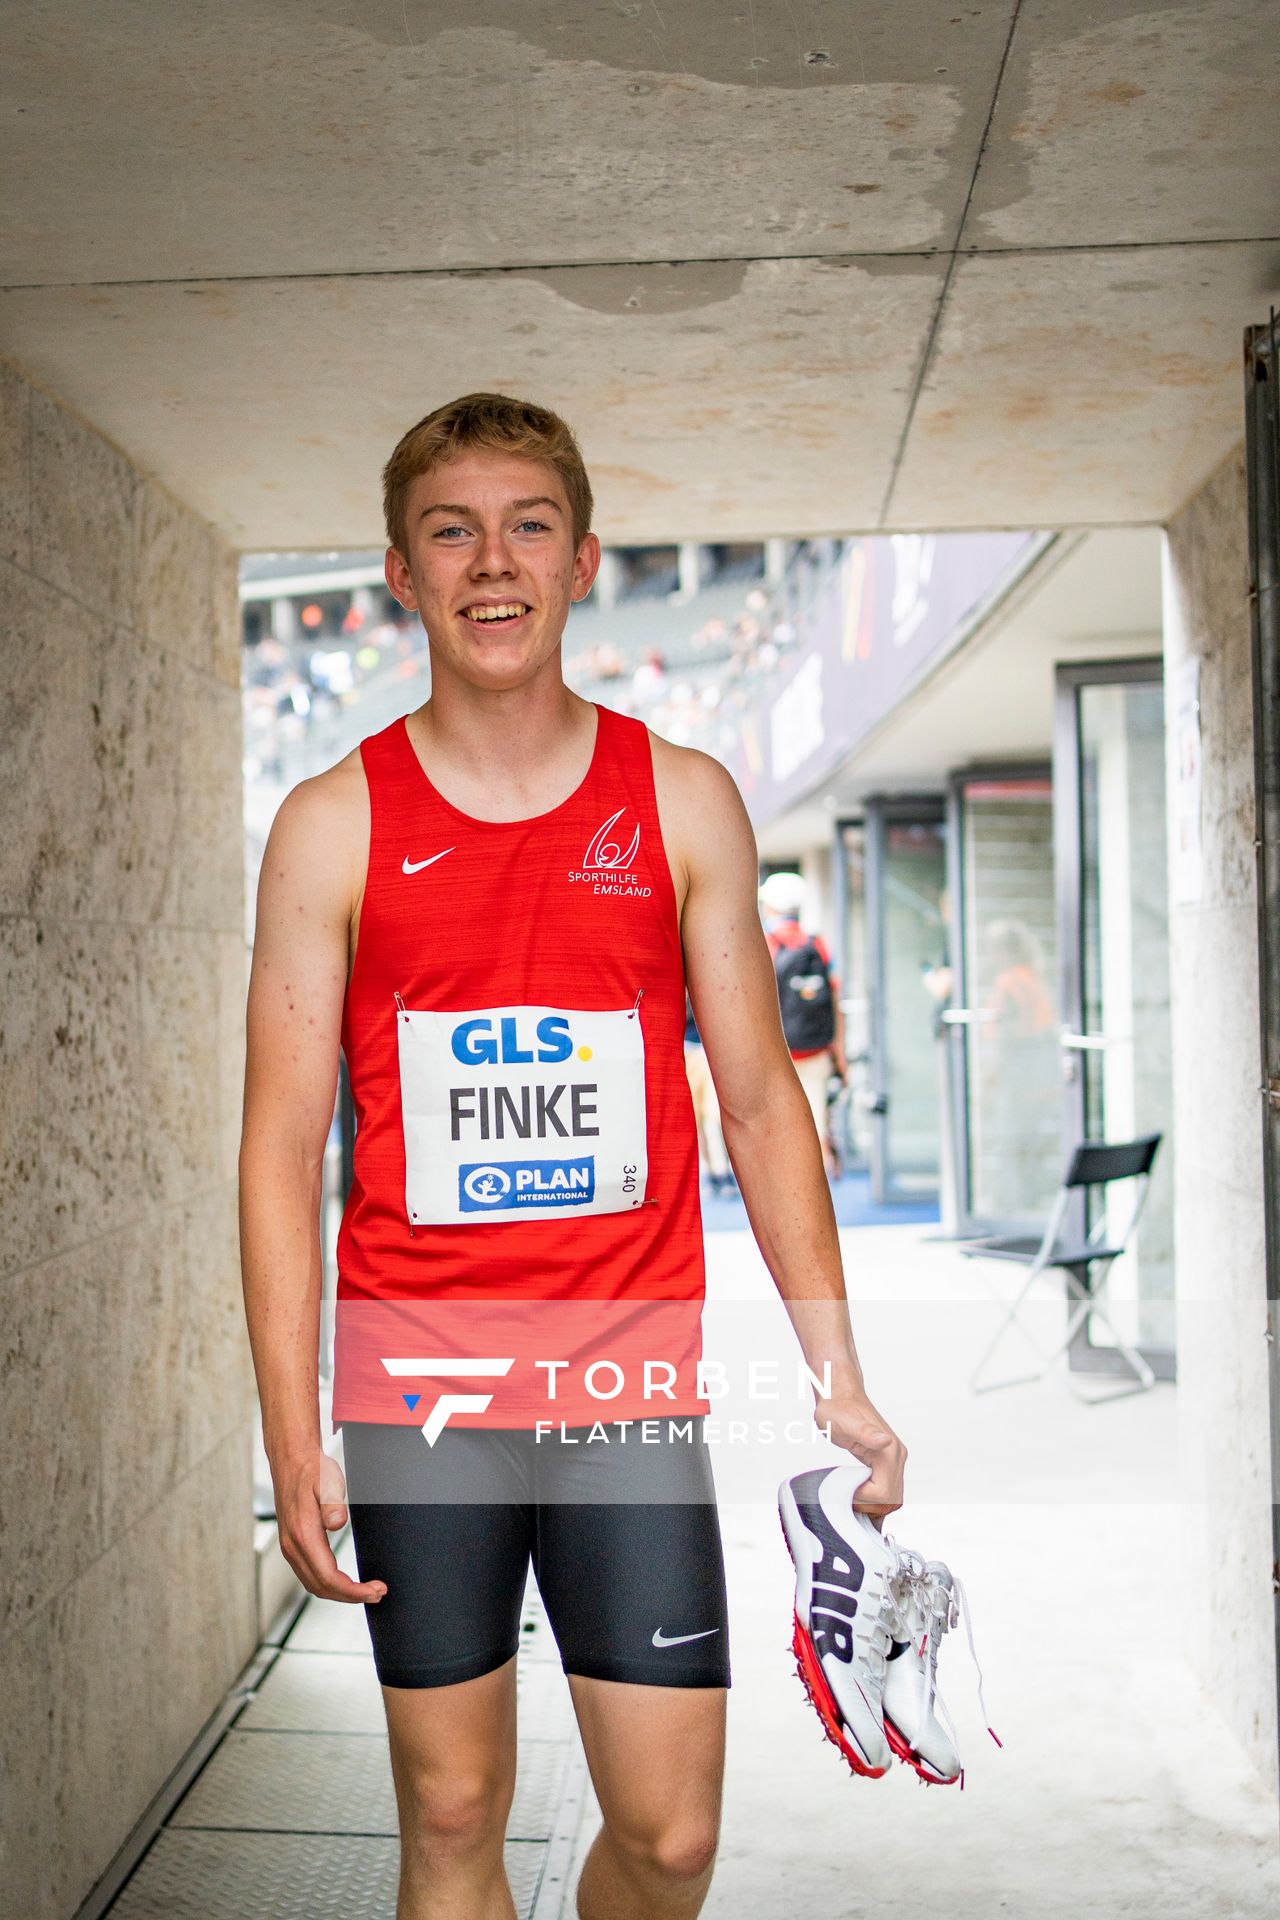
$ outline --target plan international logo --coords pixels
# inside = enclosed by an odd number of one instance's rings
[[[652,890],[650,886],[641,884],[639,873],[631,869],[639,851],[641,833],[640,824],[636,824],[624,849],[625,828],[617,825],[626,811],[625,805],[610,815],[594,834],[585,852],[582,869],[569,871],[568,878],[571,883],[582,882],[590,884],[595,894],[650,897]]]
[[[595,1157],[588,1155],[572,1160],[519,1160],[462,1165],[459,1170],[459,1207],[465,1213],[557,1203],[570,1206],[587,1204],[595,1197]]]

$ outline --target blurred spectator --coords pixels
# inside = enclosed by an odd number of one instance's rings
[[[838,980],[833,971],[830,952],[820,934],[807,932],[799,925],[806,887],[800,874],[782,870],[768,876],[759,889],[760,907],[778,984],[783,1033],[812,1112],[830,1179],[840,1177],[840,1158],[829,1134],[827,1084],[833,1073],[843,1082],[847,1076]]]
[[[686,993],[686,1023],[684,1041],[685,1064],[696,1121],[700,1169],[708,1178],[713,1191],[717,1193],[735,1186],[736,1182],[730,1169],[722,1134],[718,1099],[690,1000]]]
[[[651,705],[662,697],[668,685],[665,662],[660,652],[652,648],[643,658],[633,674],[631,685],[632,696],[641,704]]]
[[[310,655],[308,665],[313,685],[333,695],[340,695],[351,691],[354,685],[353,661],[351,656],[345,649],[317,650]]]

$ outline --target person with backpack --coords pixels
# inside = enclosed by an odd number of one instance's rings
[[[843,1083],[847,1075],[838,979],[833,971],[831,954],[821,934],[807,932],[799,924],[806,886],[797,872],[781,871],[770,874],[759,888],[760,907],[778,985],[783,1034],[813,1114],[829,1177],[838,1178],[841,1171],[840,1157],[829,1136],[827,1117],[827,1085],[833,1071]]]

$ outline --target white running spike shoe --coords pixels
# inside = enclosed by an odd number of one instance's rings
[[[943,1562],[926,1562],[913,1551],[900,1548],[894,1585],[906,1638],[896,1641],[889,1656],[883,1693],[886,1736],[895,1754],[928,1782],[950,1784],[959,1778],[961,1767],[949,1717],[937,1689],[937,1661],[941,1636],[952,1623],[952,1575]]]
[[[893,1597],[904,1638],[896,1638],[889,1657],[882,1696],[885,1733],[893,1752],[929,1784],[964,1783],[954,1726],[937,1689],[937,1663],[942,1636],[963,1618],[985,1718],[985,1707],[967,1600],[959,1580],[942,1561],[925,1562],[917,1552],[893,1544],[898,1570],[892,1582]],[[999,1738],[989,1726],[993,1738],[999,1746]]]
[[[868,1516],[854,1509],[853,1498],[871,1470],[856,1460],[848,1466],[818,1467],[782,1482],[778,1497],[782,1527],[797,1575],[793,1645],[799,1674],[830,1739],[839,1747],[855,1774],[876,1778],[887,1772],[893,1759],[883,1718],[882,1691],[895,1631],[902,1632],[891,1580],[897,1569],[897,1553]]]

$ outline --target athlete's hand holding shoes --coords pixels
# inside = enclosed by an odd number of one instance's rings
[[[818,1428],[828,1433],[832,1443],[850,1452],[870,1470],[859,1491],[858,1509],[878,1519],[900,1508],[903,1502],[903,1479],[908,1450],[865,1395],[852,1392],[838,1393],[816,1399],[814,1419]]]

